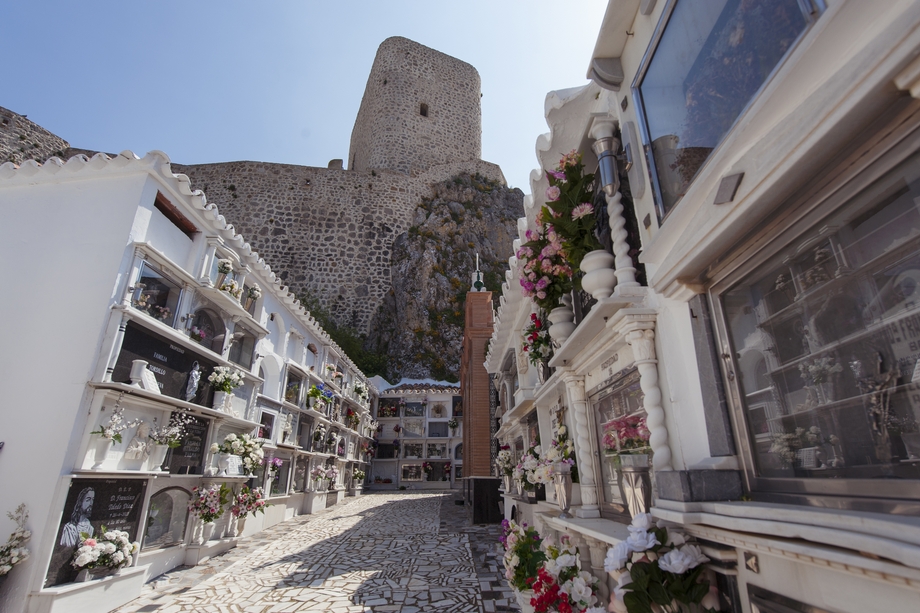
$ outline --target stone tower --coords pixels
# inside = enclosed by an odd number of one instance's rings
[[[481,159],[481,133],[480,76],[471,65],[402,37],[387,38],[380,46],[372,67],[351,137],[348,166],[350,170],[364,171],[383,169],[415,176],[435,165]]]

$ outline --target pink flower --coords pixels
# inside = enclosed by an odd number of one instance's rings
[[[87,538],[83,543],[85,546],[94,547],[96,546],[97,542],[95,539],[91,538]]]
[[[572,212],[572,219],[577,220],[588,215],[593,214],[593,206],[589,203],[582,203],[575,207]]]
[[[545,195],[547,200],[551,201],[555,201],[559,199],[561,192],[560,188],[556,186],[551,186],[546,189]]]
[[[565,180],[565,176],[564,172],[557,171],[547,170],[547,174],[557,180]]]

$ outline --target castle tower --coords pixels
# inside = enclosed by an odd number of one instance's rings
[[[475,68],[471,65],[402,37],[393,37],[385,40],[380,46],[371,70],[351,138],[348,165],[349,170],[387,169],[414,176],[435,165],[481,159],[481,131],[480,78]]]

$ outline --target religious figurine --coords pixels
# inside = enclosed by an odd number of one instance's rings
[[[130,460],[141,460],[146,459],[149,454],[148,448],[150,443],[149,437],[151,425],[145,422],[141,422],[137,427],[136,433],[125,450],[124,458]]]
[[[282,434],[281,438],[281,442],[286,443],[292,431],[293,427],[293,414],[288,413],[283,420],[281,426],[281,430]]]
[[[188,375],[188,379],[183,398],[190,403],[195,397],[197,393],[201,375],[198,361],[194,361],[191,369]]]

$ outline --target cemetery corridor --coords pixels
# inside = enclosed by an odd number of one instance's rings
[[[464,507],[455,504],[458,493],[387,492],[367,494],[351,499],[318,515],[303,515],[242,540],[237,548],[196,567],[181,567],[147,584],[142,597],[116,610],[120,613],[237,612],[254,613],[317,612],[379,612],[420,613],[485,612],[517,610],[512,592],[502,577],[500,526],[468,525]]]

